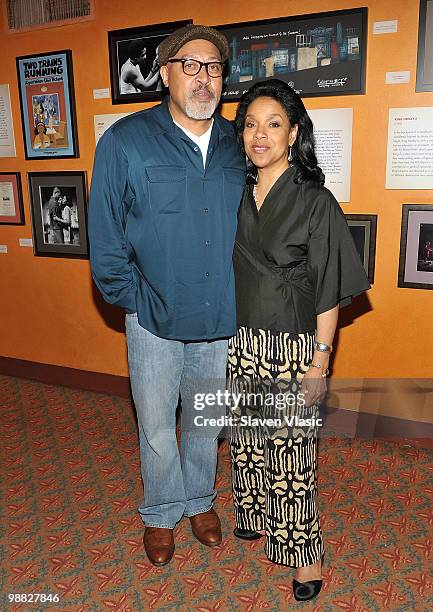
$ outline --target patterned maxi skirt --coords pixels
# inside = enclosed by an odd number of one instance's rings
[[[317,406],[306,408],[292,398],[297,397],[303,375],[311,361],[314,348],[314,335],[310,333],[302,334],[283,333],[242,327],[230,342],[228,363],[231,392],[239,398],[229,410],[235,424],[230,428],[230,445],[232,464],[232,482],[236,523],[239,528],[256,531],[266,530],[265,552],[271,561],[293,567],[308,566],[320,560],[323,553],[323,544],[317,507]]]

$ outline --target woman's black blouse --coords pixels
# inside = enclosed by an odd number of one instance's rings
[[[343,306],[351,302],[352,297],[370,288],[369,283],[340,206],[329,190],[311,180],[297,185],[294,181],[295,167],[290,167],[282,174],[272,187],[258,212],[254,199],[252,184],[246,187],[239,212],[238,225],[234,255],[234,267],[236,280],[237,320],[239,326],[297,333],[314,332],[316,328],[316,316],[331,309],[337,305]]]

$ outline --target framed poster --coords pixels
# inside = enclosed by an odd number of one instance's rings
[[[21,177],[19,172],[12,172],[8,173],[4,172],[0,172],[0,224],[21,225],[25,225],[21,182]]]
[[[417,69],[416,88],[416,92],[429,91],[433,91],[433,0],[420,0],[419,24],[418,43]]]
[[[163,94],[163,84],[159,74],[158,53],[158,46],[167,35],[184,26],[192,23],[192,20],[186,20],[118,30],[108,32],[108,38],[112,102],[113,104],[142,102],[161,99]]]
[[[28,173],[28,179],[32,218],[34,251],[35,255],[74,258],[88,258],[87,212],[86,201],[86,173],[82,171],[67,171],[65,172],[42,172]]]
[[[433,205],[422,205],[408,204],[403,206],[398,282],[398,286],[419,289],[433,289]]]
[[[72,55],[70,50],[59,51],[36,55],[17,57],[16,61],[17,69],[25,152],[26,159],[69,158],[78,157],[78,149],[73,82]]]
[[[222,97],[223,101],[235,101],[257,81],[269,78],[278,78],[290,84],[302,97],[353,94],[365,94],[366,45],[368,8],[357,8],[348,10],[286,17],[275,19],[216,26],[228,39],[230,50],[229,66]]]
[[[348,225],[357,250],[359,254],[370,284],[374,284],[375,257],[376,245],[377,215],[345,214]]]

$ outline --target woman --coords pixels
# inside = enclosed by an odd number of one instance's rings
[[[34,131],[35,137],[33,143],[33,148],[35,149],[46,148],[50,147],[50,140],[47,134],[47,129],[44,122],[40,121],[35,125]]]
[[[76,201],[74,201],[71,208],[70,213],[71,227],[70,225],[71,240],[71,244],[79,246],[80,244],[79,227],[78,214],[78,210]]]
[[[68,200],[67,196],[59,197],[59,206],[55,213],[53,217],[54,221],[59,225],[61,233],[61,243],[66,244],[70,244],[70,237],[71,215],[71,207]]]
[[[316,596],[321,588],[321,565],[323,546],[316,501],[317,441],[317,406],[325,395],[329,360],[340,305],[351,302],[351,297],[370,287],[340,207],[330,192],[323,187],[324,176],[317,164],[314,148],[313,127],[300,97],[284,82],[274,79],[255,84],[241,99],[235,120],[239,141],[249,161],[248,181],[239,212],[239,222],[234,255],[237,299],[238,333],[231,341],[229,352],[229,371],[233,390],[261,391],[261,406],[248,404],[233,411],[239,425],[233,428],[230,447],[233,465],[233,487],[236,522],[235,536],[245,539],[257,539],[263,529],[266,533],[266,553],[270,560],[297,568],[293,585],[295,600],[308,600]],[[240,417],[259,413],[269,417],[271,412],[283,422],[261,436],[253,424],[248,431]],[[311,418],[309,424],[297,426],[295,418]],[[268,403],[269,391],[277,401]]]

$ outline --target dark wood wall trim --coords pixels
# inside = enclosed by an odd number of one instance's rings
[[[91,391],[105,393],[127,398],[131,397],[129,377],[125,377],[53,365],[0,356],[0,374],[16,377],[26,378],[49,384],[65,386]]]

